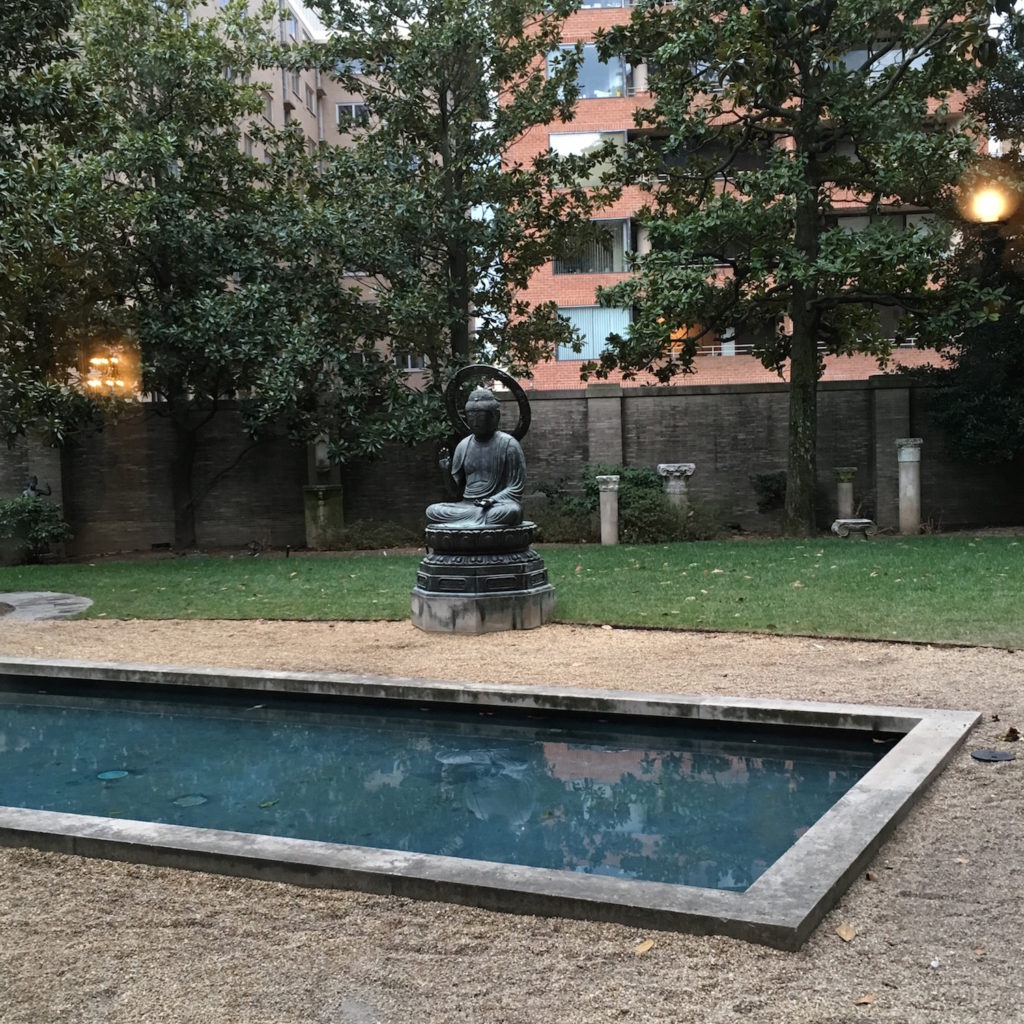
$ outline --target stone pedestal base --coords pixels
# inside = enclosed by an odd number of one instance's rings
[[[311,485],[304,488],[306,546],[313,550],[330,550],[340,548],[344,529],[344,516],[343,487],[339,485]]]
[[[412,590],[412,624],[423,631],[469,634],[478,634],[509,630],[538,628],[552,619],[556,601],[555,588],[549,584],[534,590],[485,595],[451,595],[426,592],[417,587]]]
[[[543,560],[529,546],[535,530],[534,523],[525,523],[520,526],[507,528],[463,529],[428,528],[426,537],[429,553],[421,562],[412,594],[412,624],[426,631],[477,634],[504,630],[537,628],[551,619],[555,605],[555,590],[549,583]]]

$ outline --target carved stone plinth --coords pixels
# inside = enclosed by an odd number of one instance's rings
[[[429,554],[421,561],[412,595],[412,624],[426,631],[474,634],[496,631],[537,628],[551,619],[555,605],[555,588],[549,583],[545,565],[539,555],[529,547],[536,528],[532,522],[517,527],[472,529],[427,528],[426,537]]]
[[[694,463],[676,463],[674,464],[657,464],[657,471],[664,481],[664,491],[670,503],[679,508],[686,508],[689,503],[687,482],[694,472],[696,467]]]
[[[899,475],[899,485],[898,500],[900,533],[904,535],[914,535],[920,532],[921,518],[921,497],[920,474],[921,449],[923,442],[922,438],[902,438],[896,440]]]
[[[831,524],[831,532],[842,538],[854,537],[863,540],[878,533],[878,527],[872,520],[863,518],[838,518]]]
[[[846,467],[836,467],[835,471],[837,476],[837,498],[838,516],[840,520],[854,518],[854,508],[853,479],[856,472],[856,467],[844,466]]]
[[[341,547],[344,534],[344,518],[343,487],[339,485],[312,485],[304,487],[306,546],[313,550],[333,550]]]
[[[596,479],[599,489],[600,536],[602,545],[609,545],[613,546],[618,544],[618,491],[620,479],[619,475],[598,475]]]

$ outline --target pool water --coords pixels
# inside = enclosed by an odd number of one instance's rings
[[[27,692],[7,685],[0,693],[0,805],[230,830],[737,891],[746,889],[890,749],[888,743],[851,730],[781,732],[694,722],[482,710],[376,702],[211,693],[175,697],[142,691],[130,700],[59,683],[40,693],[38,678]]]

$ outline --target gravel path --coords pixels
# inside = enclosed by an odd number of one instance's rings
[[[1011,724],[1024,729],[1024,652],[555,626],[538,631],[479,637],[439,637],[416,632],[408,623],[136,622],[16,622],[0,618],[0,654],[175,664],[370,672],[441,679],[555,684],[976,709],[986,717],[960,753],[800,952],[786,953],[724,939],[642,931],[622,926],[516,916],[404,899],[319,890],[11,849],[0,851],[0,1021],[23,1024],[124,1022],[247,1024],[605,1024],[609,1022],[828,1024],[865,1021],[941,1024],[1024,1021],[1024,933],[1020,905],[1024,876],[1024,748],[1015,762],[981,765],[967,751],[982,746],[1016,749],[998,738]],[[835,933],[840,923],[857,930],[849,943]],[[634,949],[646,937],[655,945],[641,956]]]

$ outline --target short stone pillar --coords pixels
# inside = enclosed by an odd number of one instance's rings
[[[328,485],[310,485],[304,487],[306,546],[313,550],[336,550],[342,546],[344,522],[343,486],[339,485]]]
[[[836,467],[835,472],[837,476],[837,510],[839,519],[849,519],[854,517],[853,478],[856,472],[856,467]]]
[[[620,477],[616,475],[596,476],[599,488],[601,545],[618,545],[618,492]]]
[[[695,470],[695,463],[675,463],[673,464],[657,464],[657,471],[664,481],[664,491],[669,501],[674,507],[685,510],[689,505],[687,482]]]
[[[923,438],[902,438],[896,440],[899,475],[898,506],[899,510],[899,530],[902,535],[915,535],[920,532],[921,518],[920,477],[920,461]]]

